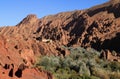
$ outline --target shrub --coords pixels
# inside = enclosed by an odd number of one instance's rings
[[[120,71],[120,63],[119,63],[115,61],[111,62],[107,65],[110,66],[111,70],[114,71]]]
[[[120,73],[118,72],[113,72],[109,74],[110,78],[111,79],[120,79]]]
[[[56,79],[110,79],[108,78],[114,79],[118,79],[116,78],[120,79],[119,73],[120,69],[120,63],[116,62],[112,62],[105,60],[99,58],[101,53],[93,49],[87,49],[87,50],[83,48],[79,47],[74,48],[70,47],[63,47],[65,48],[69,50],[70,50],[71,54],[69,56],[65,56],[63,59],[63,57],[55,56],[43,56],[39,58],[38,62],[36,62],[35,66],[37,67],[41,67],[39,68],[47,70],[49,71],[54,75]],[[116,73],[118,74],[113,74],[112,72]]]

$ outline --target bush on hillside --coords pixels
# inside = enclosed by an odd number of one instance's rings
[[[70,55],[63,57],[65,58],[58,56],[46,56],[40,57],[40,58],[36,64],[35,64],[36,66],[41,68],[50,72],[54,75],[56,79],[102,79],[100,78],[104,79],[108,79],[112,78],[110,79],[120,78],[119,76],[120,76],[118,73],[118,75],[112,74],[110,73],[112,72],[119,73],[120,67],[120,64],[117,62],[110,62],[106,60],[101,59],[99,58],[100,56],[100,52],[97,51],[93,49],[87,49],[87,50],[83,48],[79,47],[75,48],[69,47],[70,48],[63,47],[65,48],[69,50],[70,50],[71,54]]]

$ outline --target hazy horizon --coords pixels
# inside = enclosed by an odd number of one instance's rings
[[[9,1],[5,0],[3,2],[2,0],[0,4],[1,8],[0,6],[1,11],[0,18],[0,26],[12,26],[17,24],[24,18],[28,15],[30,14],[34,14],[38,16],[38,18],[40,18],[48,15],[55,14],[61,12],[71,11],[76,10],[80,10],[84,9],[89,8],[96,5],[101,4],[108,1],[109,0],[92,0],[86,1],[88,0],[77,1],[79,0],[73,1],[73,0],[68,2],[68,1],[61,0],[59,1],[55,0],[51,0],[51,2],[48,2],[48,0],[41,1],[37,0],[36,1],[30,0],[32,1],[24,0],[26,1],[22,0],[18,1],[17,0],[13,0]]]

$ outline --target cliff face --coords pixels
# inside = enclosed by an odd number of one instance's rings
[[[10,77],[14,79],[20,78],[21,79],[26,79],[25,75],[24,74],[28,75],[28,78],[33,79],[48,79],[49,76],[52,79],[52,75],[50,75],[50,73],[43,71],[38,71],[35,69],[31,69],[31,67],[34,63],[36,61],[36,57],[42,55],[52,55],[50,54],[59,55],[64,55],[69,54],[69,51],[61,49],[61,46],[65,45],[66,46],[81,46],[87,48],[87,47],[91,47],[97,50],[103,50],[107,49],[111,51],[114,50],[117,52],[120,52],[120,48],[119,50],[120,44],[120,1],[116,2],[111,1],[106,3],[105,3],[101,5],[98,5],[89,9],[83,10],[84,11],[79,11],[65,12],[54,15],[46,16],[40,19],[37,18],[36,15],[29,15],[25,18],[18,24],[16,26],[8,27],[1,27],[0,30],[0,75],[3,75],[3,79]],[[20,77],[15,74],[21,64],[23,64],[23,67],[25,67],[25,69],[21,69],[22,73]],[[32,71],[36,73],[36,75],[31,73]],[[33,77],[36,76],[36,78]]]

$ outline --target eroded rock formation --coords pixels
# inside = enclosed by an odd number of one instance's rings
[[[49,73],[45,71],[39,71],[36,69],[32,68],[32,66],[35,62],[37,57],[41,55],[52,55],[50,54],[57,55],[61,55],[65,56],[65,55],[69,54],[69,51],[62,48],[60,47],[65,46],[81,46],[86,48],[91,47],[99,51],[102,50],[106,50],[113,51],[113,50],[119,53],[120,51],[119,46],[120,48],[120,3],[119,1],[115,2],[112,2],[113,0],[110,1],[101,5],[98,5],[89,9],[84,10],[80,11],[65,12],[54,15],[52,15],[46,16],[40,19],[38,19],[36,15],[29,15],[25,18],[18,24],[15,26],[1,27],[0,30],[0,76],[1,74],[0,78],[3,79],[9,79],[10,76],[13,79],[18,79],[16,78],[24,79],[28,79],[26,78],[33,79],[52,79],[52,75]]]

